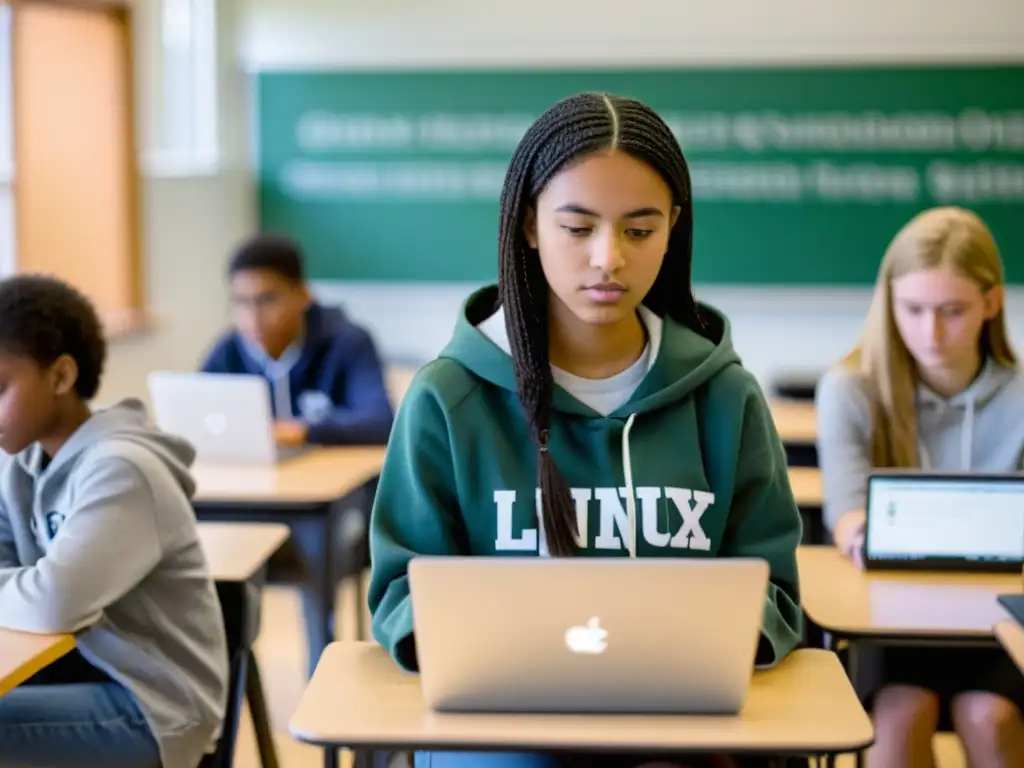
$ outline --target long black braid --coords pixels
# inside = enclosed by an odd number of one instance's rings
[[[681,207],[679,218],[670,235],[667,253],[660,271],[644,302],[651,310],[703,332],[704,327],[693,298],[690,277],[692,250],[692,204],[689,171],[679,145],[668,127],[652,109],[637,100],[607,94],[588,93],[571,96],[552,106],[529,128],[514,153],[506,175],[500,201],[499,250],[499,300],[503,305],[520,400],[539,449],[539,472],[544,528],[550,553],[564,557],[576,552],[577,525],[571,491],[550,453],[548,439],[552,411],[553,381],[549,359],[548,332],[548,287],[537,252],[530,248],[523,232],[526,214],[550,179],[569,164],[595,153],[615,148],[638,158],[657,170],[671,190],[674,204]]]

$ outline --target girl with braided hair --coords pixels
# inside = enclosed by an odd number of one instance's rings
[[[462,309],[451,341],[438,358],[419,371],[401,404],[379,483],[370,525],[372,573],[369,597],[375,637],[404,669],[418,669],[406,566],[415,555],[705,557],[755,557],[767,560],[771,572],[756,663],[769,667],[798,645],[803,633],[795,555],[802,525],[789,484],[784,453],[762,391],[732,350],[727,319],[709,306],[696,304],[691,291],[692,203],[688,167],[672,132],[651,108],[633,99],[587,92],[557,102],[530,127],[513,154],[500,200],[499,283],[471,294]],[[416,756],[439,765],[529,766],[566,764],[552,755],[437,755]]]

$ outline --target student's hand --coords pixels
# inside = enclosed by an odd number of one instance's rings
[[[305,443],[307,435],[307,428],[303,423],[296,421],[276,421],[274,427],[275,441],[280,446],[297,446]]]
[[[859,568],[863,568],[863,557],[866,521],[866,513],[862,510],[854,510],[843,515],[836,524],[833,536],[835,542],[840,551]]]

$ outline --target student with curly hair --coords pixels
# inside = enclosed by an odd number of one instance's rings
[[[159,432],[148,420],[139,401],[129,400],[96,412],[88,405],[99,389],[106,350],[100,323],[90,303],[70,286],[49,277],[23,275],[0,281],[0,447],[7,456],[0,459],[0,628],[42,633],[75,633],[77,649],[73,674],[59,675],[61,663],[0,698],[0,766],[147,768],[194,768],[217,743],[225,711],[228,676],[227,650],[222,615],[199,538],[190,498],[196,486],[188,470],[195,453],[187,443]]]

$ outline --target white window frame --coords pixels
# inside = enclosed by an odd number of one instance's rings
[[[151,149],[143,157],[144,173],[153,176],[195,176],[215,173],[220,167],[220,151],[217,89],[217,23],[216,0],[156,0],[158,7],[154,25],[156,33],[154,43],[158,52],[155,87],[159,95],[154,111],[157,117]],[[179,14],[176,27],[175,13]]]

